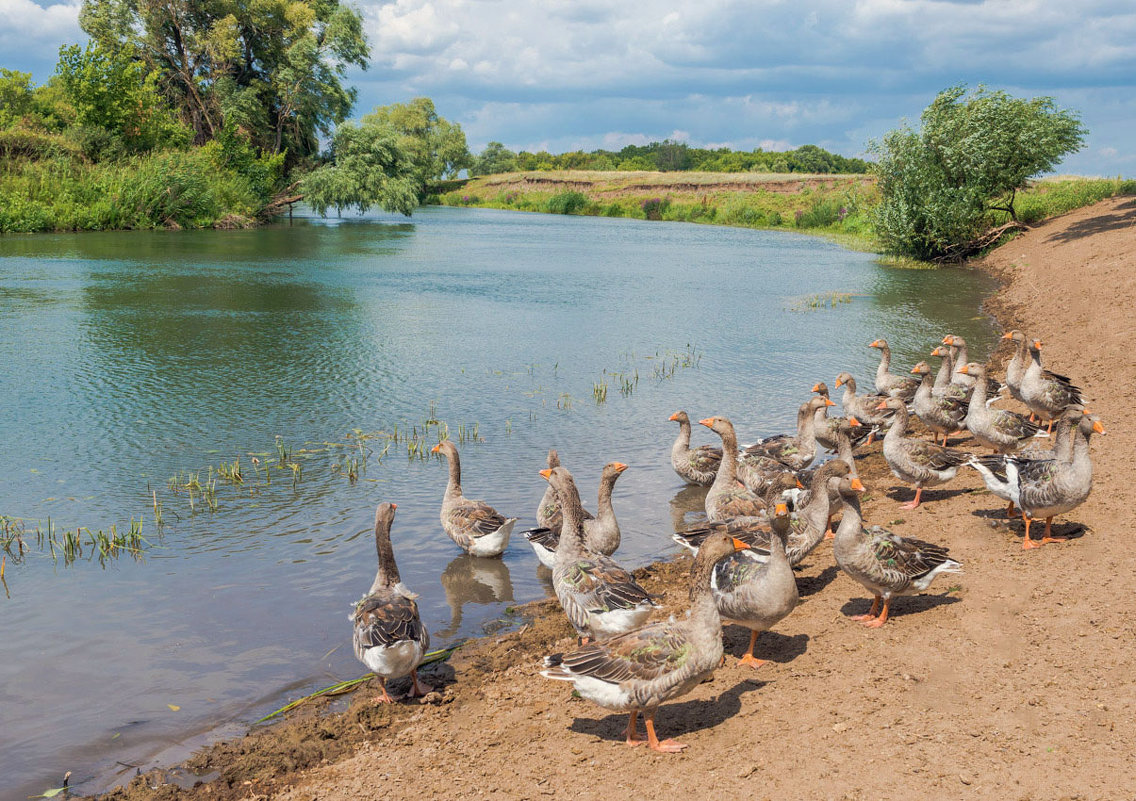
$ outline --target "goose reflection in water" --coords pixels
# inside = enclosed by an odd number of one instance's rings
[[[701,522],[705,520],[705,498],[708,491],[708,487],[697,485],[686,485],[673,496],[669,502],[673,531],[679,532],[696,522]]]
[[[463,553],[455,558],[447,565],[440,578],[447,602],[451,609],[451,625],[437,634],[441,638],[453,637],[460,629],[463,617],[463,609],[466,604],[487,604],[509,603],[514,600],[512,583],[509,568],[502,559],[471,556]]]

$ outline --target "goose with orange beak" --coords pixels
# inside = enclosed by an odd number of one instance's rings
[[[1020,392],[1022,399],[1033,413],[1048,424],[1047,432],[1051,433],[1054,420],[1069,406],[1085,406],[1082,391],[1067,377],[1042,368],[1042,341],[1034,340],[1029,346],[1030,361],[1024,374],[1020,386]]]
[[[877,628],[887,623],[892,597],[915,594],[926,590],[939,574],[962,572],[962,564],[948,557],[948,549],[916,539],[903,537],[880,527],[864,528],[859,496],[865,490],[859,479],[847,477],[841,481],[839,488],[842,504],[842,517],[833,546],[836,563],[850,577],[864,586],[873,596],[873,603],[868,613],[852,617],[866,627]]]

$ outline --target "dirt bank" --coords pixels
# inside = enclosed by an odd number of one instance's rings
[[[734,658],[707,683],[659,712],[660,732],[691,745],[681,756],[626,749],[620,740],[625,719],[570,697],[569,688],[538,677],[539,656],[570,645],[569,629],[555,605],[543,601],[524,609],[534,622],[516,632],[472,644],[426,678],[443,687],[433,703],[374,707],[362,691],[345,714],[321,717],[308,709],[285,723],[203,752],[192,764],[215,775],[193,790],[180,789],[159,772],[141,777],[111,798],[415,799],[482,795],[506,799],[554,797],[596,799],[643,794],[655,797],[706,789],[758,798],[1113,798],[1130,796],[1136,784],[1136,697],[1132,667],[1136,604],[1130,589],[1136,569],[1129,519],[1136,473],[1129,457],[1136,447],[1128,409],[1136,368],[1124,345],[1136,314],[1136,200],[1120,197],[1051,221],[998,250],[982,266],[1005,278],[1004,287],[987,305],[1000,322],[1044,340],[1047,363],[1081,385],[1110,434],[1094,441],[1095,486],[1092,498],[1055,528],[1080,535],[1069,543],[1023,553],[1020,525],[1001,522],[1001,502],[986,493],[971,470],[943,489],[924,494],[929,503],[915,512],[901,512],[897,502],[912,495],[885,470],[876,445],[863,460],[866,520],[948,545],[967,570],[963,576],[936,584],[930,594],[897,602],[888,626],[868,631],[847,619],[869,607],[863,589],[836,570],[828,544],[816,550],[800,571],[803,604],[774,631],[760,637],[757,654],[774,660],[757,671],[734,667]],[[688,559],[644,570],[645,584],[681,605]],[[728,652],[739,655],[747,639],[740,629],[729,629]],[[947,332],[927,331],[927,350]]]

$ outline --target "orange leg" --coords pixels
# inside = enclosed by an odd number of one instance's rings
[[[738,666],[742,666],[747,665],[755,669],[760,667],[765,664],[767,660],[758,659],[754,657],[753,653],[759,633],[755,630],[751,630],[750,640],[748,649],[745,655],[738,661]]]
[[[637,722],[638,710],[632,710],[630,715],[625,737],[626,744],[631,747],[635,747],[647,742],[637,736]]]
[[[865,621],[861,624],[866,627],[875,628],[881,627],[887,622],[889,613],[889,600],[884,600],[881,612],[879,617],[872,620]]]
[[[419,683],[416,669],[411,671],[410,675],[412,680],[412,688],[409,694],[410,697],[422,697],[433,691],[434,688],[428,685],[422,684]]]
[[[901,509],[915,509],[920,505],[922,488],[921,486],[917,488],[915,497],[912,501],[900,506]]]
[[[1006,517],[1009,518],[1016,517],[1017,513],[1013,501],[1010,501],[1006,510]]]
[[[826,526],[826,532],[824,538],[826,540],[831,540],[835,538],[835,530],[833,524],[833,518],[831,515],[828,519]]]
[[[654,717],[656,710],[644,711],[644,716],[648,737],[648,746],[653,750],[664,753],[676,753],[684,750],[687,746],[672,739],[668,739],[663,741],[659,741],[656,734],[654,726]]]
[[[394,702],[394,700],[387,691],[385,680],[381,677],[379,677],[381,691],[381,695],[377,696],[373,699],[373,704],[389,704]]]
[[[851,619],[855,621],[861,621],[861,622],[875,619],[878,613],[879,605],[881,600],[881,596],[874,596],[872,606],[868,613],[861,615],[852,616]]]
[[[865,444],[868,445],[872,444],[874,440],[874,431],[870,431],[869,435]]]
[[[1048,424],[1047,428],[1047,432],[1048,434],[1052,434],[1053,422],[1055,422],[1051,419]]]
[[[1051,516],[1046,518],[1046,522],[1045,533],[1040,543],[1051,543],[1066,542],[1069,538],[1058,536],[1053,536],[1051,528],[1053,517]]]

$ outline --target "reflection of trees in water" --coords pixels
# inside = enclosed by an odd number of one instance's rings
[[[675,532],[682,530],[692,523],[705,518],[705,510],[704,501],[709,488],[697,485],[687,485],[676,493],[669,503],[670,512],[672,520],[672,527]]]
[[[477,557],[463,554],[456,557],[448,564],[440,577],[447,603],[451,610],[451,625],[436,634],[443,639],[453,637],[460,629],[463,617],[463,609],[466,604],[490,604],[513,602],[513,589],[509,569],[502,559]]]

